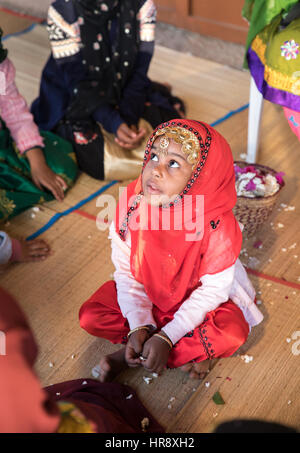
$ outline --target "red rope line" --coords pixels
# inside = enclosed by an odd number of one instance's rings
[[[300,284],[290,282],[284,279],[282,279],[268,275],[252,269],[250,268],[246,268],[247,273],[251,274],[264,279],[283,285],[288,286],[288,287],[300,290]]]
[[[6,8],[0,7],[0,10],[7,13],[11,14],[18,17],[22,17],[22,18],[34,21],[40,23],[44,22],[44,19],[33,16],[32,16],[25,14],[14,11],[11,10]]]

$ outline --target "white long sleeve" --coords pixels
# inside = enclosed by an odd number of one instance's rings
[[[144,325],[151,325],[157,327],[152,314],[152,303],[149,299],[144,289],[143,285],[136,281],[131,273],[130,266],[130,248],[127,243],[121,240],[115,231],[114,223],[112,223],[110,227],[110,235],[112,250],[112,261],[115,267],[114,279],[116,283],[118,303],[124,317],[127,318],[130,328],[131,329]]]

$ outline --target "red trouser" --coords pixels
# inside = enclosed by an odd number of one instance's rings
[[[191,361],[201,362],[208,359],[231,356],[248,338],[249,328],[241,310],[229,299],[216,309],[207,313],[203,323],[187,334],[177,342],[171,350],[167,366],[172,369]],[[125,344],[127,340],[127,335],[130,329],[127,320],[123,316],[117,301],[117,294],[115,281],[108,281],[97,290],[82,306],[79,313],[80,326],[92,335],[110,340],[113,343],[120,343]],[[173,319],[174,313],[178,310],[179,306],[174,307],[171,312],[165,313],[153,306],[153,315],[159,330]]]

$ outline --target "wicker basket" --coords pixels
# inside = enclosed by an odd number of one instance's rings
[[[248,238],[254,235],[257,230],[267,219],[270,215],[278,198],[280,191],[284,185],[284,181],[277,192],[273,195],[266,197],[261,197],[251,198],[243,196],[238,196],[236,204],[233,211],[238,221],[242,223],[244,226],[243,234]],[[241,168],[251,165],[264,173],[268,173],[274,176],[277,172],[269,167],[257,164],[250,164],[246,162],[235,161],[234,163]]]

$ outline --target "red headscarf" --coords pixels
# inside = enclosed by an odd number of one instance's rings
[[[143,284],[146,292],[152,303],[165,312],[186,299],[192,291],[198,287],[201,276],[220,272],[234,264],[239,255],[242,242],[241,231],[232,211],[236,201],[235,178],[232,153],[227,141],[215,130],[207,124],[192,120],[177,119],[163,124],[155,129],[148,142],[144,159],[144,167],[148,163],[157,131],[166,127],[181,127],[190,131],[196,136],[200,144],[199,158],[186,187],[180,195],[179,202],[171,203],[166,207],[153,208],[145,202],[142,192],[143,169],[139,178],[130,184],[121,196],[116,215],[116,230],[123,240],[129,228],[131,236],[131,271],[136,280]],[[171,216],[170,229],[164,230],[162,220],[167,210]],[[183,227],[179,230],[175,221],[180,213],[184,217]],[[203,194],[204,208],[201,213],[201,203],[197,205],[197,197]],[[158,219],[158,226],[156,230],[151,229],[152,218]],[[146,214],[146,227],[137,227],[139,221],[143,223]],[[191,225],[195,225],[195,229],[191,236]]]

